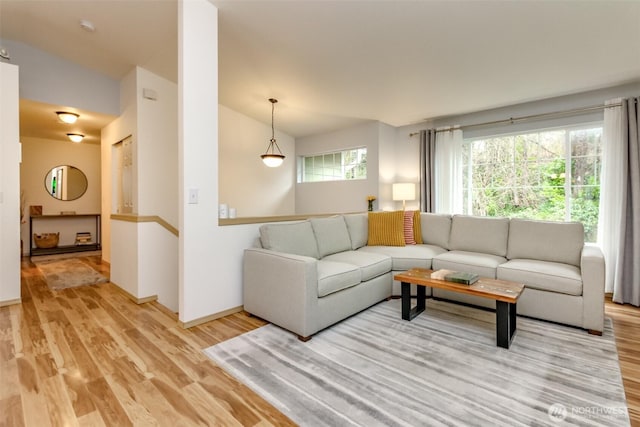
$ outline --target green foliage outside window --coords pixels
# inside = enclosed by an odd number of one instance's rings
[[[467,141],[463,156],[464,173],[463,178],[464,213],[476,215],[514,217],[558,221],[569,220],[583,222],[585,229],[585,241],[596,242],[599,205],[602,127],[591,127],[582,129],[558,130]]]

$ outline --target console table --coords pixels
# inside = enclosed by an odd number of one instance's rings
[[[46,215],[30,216],[29,227],[30,256],[57,254],[66,253],[92,251],[101,250],[101,214],[62,214],[60,215]],[[80,219],[79,218],[95,218],[95,240],[92,244],[72,245],[65,245],[52,248],[40,248],[34,247],[33,232],[33,221],[62,220]],[[86,230],[77,230],[81,232]]]

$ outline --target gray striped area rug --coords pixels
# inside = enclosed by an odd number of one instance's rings
[[[618,426],[630,425],[611,322],[606,318],[604,336],[592,336],[583,330],[531,319],[519,317],[516,334],[509,350],[495,346],[495,313],[429,299],[426,311],[410,322],[400,319],[400,299],[382,302],[317,334],[308,342],[302,343],[292,334],[271,324],[206,349],[205,353],[232,375],[255,391],[298,424],[304,426],[539,426],[543,425]]]

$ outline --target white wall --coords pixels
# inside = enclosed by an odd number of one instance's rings
[[[178,196],[177,85],[137,66],[121,81],[121,96],[123,115],[102,130],[103,174],[104,178],[103,193],[103,211],[107,211],[106,218],[117,211],[117,181],[113,145],[131,135],[133,142],[133,214],[143,216],[159,216],[173,226],[178,227]],[[109,220],[108,233],[108,247],[112,281],[138,299],[157,296],[159,302],[174,311],[178,311],[178,238],[163,227],[155,223]],[[143,97],[144,89],[155,91],[156,100]]]
[[[19,101],[18,97],[19,89],[19,72],[17,66],[0,62],[0,304],[20,301],[20,242],[19,229],[20,218],[19,209],[20,205],[19,184]]]
[[[171,233],[155,222],[136,224],[138,231],[138,251],[137,255],[139,276],[139,285],[137,293],[140,297],[156,295],[159,303],[177,313],[179,308],[178,292],[178,237]]]
[[[178,122],[177,85],[142,68],[136,67],[136,87],[135,91],[137,106],[137,177],[138,189],[137,212],[141,215],[157,215],[177,228],[178,222],[178,169],[177,165],[178,151]],[[156,100],[147,99],[143,97],[144,88],[152,90],[158,95]]]
[[[43,214],[58,214],[62,211],[74,211],[78,214],[88,214],[101,213],[101,158],[100,145],[94,144],[78,144],[67,141],[61,141],[27,137],[22,137],[22,162],[20,166],[20,186],[25,198],[25,219],[27,223],[22,225],[21,238],[24,243],[23,253],[28,255],[29,245],[29,205],[41,205],[43,209]],[[71,165],[81,170],[87,178],[87,190],[80,198],[70,201],[64,201],[53,198],[46,190],[44,185],[45,177],[51,168],[60,165]],[[91,231],[95,228],[89,219],[91,227],[85,230],[79,230],[77,226],[83,226],[88,221],[82,220],[80,225],[76,221],[66,220],[55,224],[56,229],[47,230],[41,228],[54,226],[51,222],[38,221],[34,232],[61,232],[61,244],[73,244],[76,231]]]
[[[10,52],[12,63],[20,66],[20,98],[34,100],[46,103],[79,108],[101,113],[116,115],[120,114],[119,105],[119,82],[104,75],[35,48],[23,43],[6,39],[1,39],[0,44]]]
[[[111,263],[112,245],[112,235],[110,215],[115,212],[117,205],[115,199],[116,195],[113,190],[115,178],[113,174],[112,145],[130,136],[137,141],[137,109],[135,83],[136,85],[136,74],[134,69],[121,81],[120,94],[119,98],[122,102],[121,108],[122,112],[118,118],[101,130],[101,154],[102,196],[101,200],[102,218],[102,258],[106,261]],[[137,175],[133,176],[133,195],[134,203],[137,203]]]
[[[418,127],[418,129],[455,125],[465,125],[495,121],[532,115],[563,111],[601,105],[607,100],[619,97],[639,96],[640,90],[640,81],[633,83],[565,96],[551,98],[456,116],[439,118]],[[463,131],[465,138],[470,138],[496,135],[506,133],[512,133],[539,128],[546,128],[557,127],[603,120],[603,109],[598,111],[569,116],[558,117],[503,125],[484,126]],[[408,133],[408,127],[398,129]],[[417,135],[413,140],[418,141]]]
[[[260,157],[265,151],[271,136],[271,127],[219,104],[219,194],[220,202],[236,208],[238,217],[289,215],[295,214],[295,179],[296,167],[295,142],[292,137],[276,130],[275,137],[280,148],[286,157],[283,165],[277,168],[270,168],[264,165]],[[268,104],[265,99],[265,109]]]
[[[296,206],[296,214],[352,212],[366,211],[368,205],[366,199],[368,195],[378,196],[379,157],[378,153],[380,133],[380,122],[371,122],[330,133],[296,139],[296,157],[313,155],[352,148],[367,147],[367,180],[361,180],[303,183],[296,184],[295,202]]]
[[[138,223],[123,221],[116,221],[110,220],[110,227],[112,239],[114,249],[111,253],[111,258],[110,281],[126,291],[131,295],[140,298],[151,296],[152,294],[143,295],[138,292],[139,284],[139,273],[138,258],[139,238]]]

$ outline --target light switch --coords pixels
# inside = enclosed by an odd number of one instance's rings
[[[191,204],[197,204],[198,202],[198,189],[193,189],[193,188],[188,190],[188,203]]]

